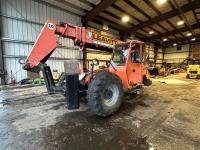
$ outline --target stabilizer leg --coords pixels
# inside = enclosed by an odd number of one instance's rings
[[[80,107],[79,96],[79,76],[78,74],[75,74],[71,75],[66,75],[66,91],[65,95],[67,100],[67,108],[70,109],[78,109]]]

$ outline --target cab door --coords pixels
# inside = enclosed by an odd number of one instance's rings
[[[127,69],[127,74],[129,85],[130,87],[142,84],[143,76],[142,74],[143,70],[143,59],[142,46],[139,45],[141,44],[138,44],[133,47],[131,47],[131,49],[129,53],[129,56],[126,69]]]

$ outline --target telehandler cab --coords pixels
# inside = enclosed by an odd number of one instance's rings
[[[140,93],[143,84],[147,86],[151,85],[151,81],[148,74],[146,59],[147,57],[144,43],[140,41],[135,40],[124,42],[99,34],[93,32],[89,29],[85,29],[84,27],[80,27],[67,23],[56,24],[51,20],[47,20],[39,36],[29,54],[23,67],[26,70],[36,72],[42,71],[45,81],[48,93],[51,94],[58,92],[62,93],[66,96],[68,109],[79,109],[79,100],[81,95],[87,95],[87,101],[91,109],[96,115],[104,117],[115,113],[119,108],[122,102],[122,98],[124,91],[134,93]],[[65,38],[69,38],[74,41],[74,45],[80,47],[80,51],[89,48],[103,50],[108,49],[113,50],[112,58],[106,68],[99,72],[95,72],[93,68],[98,64],[98,59],[93,59],[91,66],[91,70],[88,72],[84,72],[81,63],[76,60],[72,60],[64,62],[65,72],[60,78],[57,86],[55,85],[50,68],[45,63],[52,53],[59,45],[56,35]]]

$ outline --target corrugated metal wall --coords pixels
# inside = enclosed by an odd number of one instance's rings
[[[91,63],[92,65],[92,60],[96,58],[97,59],[99,60],[99,65],[94,67],[94,70],[99,69],[100,66],[106,66],[106,61],[109,61],[111,59],[112,53],[99,51],[93,51],[95,52],[90,52],[86,54],[87,60],[86,62],[87,68],[90,68]]]
[[[191,47],[190,56],[197,59],[200,59],[200,43],[195,43],[197,44],[191,44]]]
[[[177,50],[177,49],[176,45],[175,47],[170,47],[165,49],[164,60],[164,62],[169,63],[175,64],[179,64],[180,63],[188,57],[189,57],[189,52],[190,48],[189,44],[185,45],[182,45],[182,49],[181,50]]]
[[[158,68],[159,67],[162,65],[163,57],[163,51],[161,47],[155,47],[156,46],[152,43],[151,42],[149,46],[149,43],[146,43],[146,46],[147,52],[149,56],[149,61],[150,65],[154,64],[155,61],[154,59],[156,59],[156,64],[155,64]],[[155,48],[157,48],[158,53],[157,51],[157,57],[155,57],[156,53],[155,55]]]
[[[17,81],[27,77],[27,72],[21,69],[22,66],[17,62],[20,57],[25,57],[28,53],[37,37],[44,23],[48,19],[52,19],[58,22],[70,22],[77,25],[81,25],[81,18],[77,15],[68,12],[63,10],[62,11],[57,8],[48,5],[44,3],[42,4],[35,0],[1,0],[1,4],[2,34],[1,40],[2,40],[3,51],[5,67],[7,74],[6,78],[10,81],[11,72]],[[56,69],[60,72],[64,72],[64,67],[63,63],[66,58],[72,59],[74,58],[78,59],[82,59],[82,53],[77,50],[73,49],[73,41],[69,39],[60,39],[61,43],[67,47],[63,48],[58,48],[53,54],[51,58],[47,63],[51,66],[52,69]]]

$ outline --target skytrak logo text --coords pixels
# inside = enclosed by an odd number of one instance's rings
[[[93,40],[101,42],[106,44],[113,45],[113,46],[117,44],[118,41],[109,37],[104,36],[100,34],[93,33],[92,37],[93,39]]]

